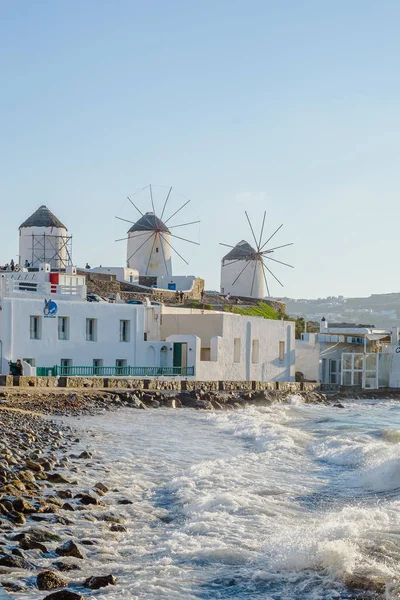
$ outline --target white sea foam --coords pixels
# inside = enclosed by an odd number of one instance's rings
[[[347,410],[305,405],[293,396],[288,403],[228,412],[213,413],[165,410],[116,413],[112,419],[95,417],[82,420],[80,427],[96,428],[96,437],[82,437],[111,470],[101,478],[117,492],[110,492],[103,497],[111,513],[124,516],[127,533],[112,533],[106,525],[93,524],[82,519],[70,528],[74,536],[95,538],[99,545],[90,549],[89,576],[95,572],[114,571],[121,584],[104,589],[97,597],[102,599],[191,600],[197,599],[266,600],[325,600],[342,597],[345,575],[356,573],[383,577],[388,583],[388,598],[396,597],[395,579],[400,573],[400,502],[394,492],[400,484],[400,447],[397,443],[392,404],[369,405],[349,404]],[[81,475],[87,488],[99,479],[99,472],[89,470]],[[133,505],[115,506],[121,496],[133,501]],[[33,592],[29,599],[38,600],[42,596]]]

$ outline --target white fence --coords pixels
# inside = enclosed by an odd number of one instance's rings
[[[3,279],[1,287],[1,296],[15,296],[22,297],[26,294],[63,299],[68,299],[84,300],[86,299],[87,289],[85,285],[70,285],[59,285],[48,282],[40,282],[28,280]]]

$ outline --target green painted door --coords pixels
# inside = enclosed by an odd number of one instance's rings
[[[182,365],[182,348],[183,344],[181,343],[174,343],[173,350],[173,366],[176,367],[181,367]]]

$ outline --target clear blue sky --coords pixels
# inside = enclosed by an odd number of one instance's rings
[[[193,201],[181,214],[184,221],[201,218],[200,248],[178,242],[175,247],[191,261],[188,268],[177,258],[174,263],[174,273],[203,275],[208,289],[219,287],[220,260],[225,252],[218,242],[234,244],[243,238],[252,241],[244,216],[245,208],[259,228],[264,210],[268,213],[267,233],[284,223],[275,241],[296,243],[275,257],[294,264],[296,269],[276,268],[286,287],[271,286],[274,296],[313,297],[342,294],[350,296],[399,290],[398,267],[400,115],[399,39],[400,5],[399,1],[338,0],[331,2],[293,0],[281,2],[265,0],[174,0],[52,1],[0,0],[0,118],[1,210],[0,263],[18,254],[18,225],[43,202],[66,224],[73,235],[74,262],[107,265],[125,264],[125,245],[113,241],[125,229],[115,225],[115,214],[134,220],[136,215],[124,198],[147,183],[170,185]],[[142,211],[151,208],[143,197]]]

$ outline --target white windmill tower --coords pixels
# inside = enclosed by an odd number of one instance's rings
[[[41,205],[33,214],[20,225],[19,230],[19,263],[22,268],[26,261],[34,268],[38,268],[41,263],[46,263],[50,264],[52,270],[63,270],[72,264],[72,236],[68,235],[67,228],[45,205]]]
[[[115,218],[132,224],[126,238],[121,238],[115,241],[127,240],[127,267],[138,270],[140,276],[172,276],[172,260],[171,251],[176,253],[187,265],[188,263],[172,245],[172,237],[199,246],[198,242],[181,237],[171,232],[171,229],[195,224],[201,221],[196,221],[175,225],[166,225],[170,220],[188,204],[190,200],[186,202],[163,222],[163,217],[172,192],[172,187],[169,188],[160,217],[156,216],[152,185],[150,184],[138,192],[149,189],[152,208],[151,212],[142,213],[128,196],[129,201],[142,217],[135,222],[119,217]]]
[[[292,243],[282,245],[277,247],[267,248],[267,244],[283,226],[283,224],[264,242],[262,242],[266,215],[264,211],[264,215],[259,240],[257,240],[250,220],[245,210],[246,217],[250,227],[255,244],[256,249],[251,246],[247,241],[243,240],[239,242],[236,246],[231,246],[227,244],[221,243],[221,245],[231,248],[230,252],[223,257],[221,264],[221,294],[254,298],[263,298],[265,294],[264,282],[266,286],[268,297],[270,293],[266,271],[283,287],[283,285],[264,261],[267,260],[292,268],[293,266],[278,260],[270,256],[278,249],[292,245]]]

